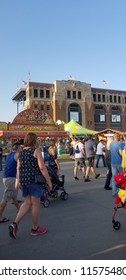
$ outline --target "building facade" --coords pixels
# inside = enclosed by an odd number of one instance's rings
[[[115,90],[99,88],[95,88],[91,87],[91,84],[74,80],[57,80],[53,83],[39,83],[30,81],[26,84],[26,88],[21,88],[11,99],[17,103],[17,113],[19,113],[20,107],[20,102],[24,102],[24,109],[30,109],[42,111],[49,114],[55,122],[58,120],[64,121],[66,123],[73,119],[83,126],[90,129],[98,131],[108,128],[116,129],[117,130],[126,131],[126,91]]]

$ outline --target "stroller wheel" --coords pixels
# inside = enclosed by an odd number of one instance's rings
[[[61,192],[60,197],[62,200],[67,200],[68,198],[68,193],[64,192]]]
[[[119,230],[121,226],[120,222],[116,221],[113,222],[113,227],[115,230]]]
[[[47,208],[48,208],[50,203],[49,199],[45,199],[43,202],[44,207]]]
[[[53,193],[52,193],[51,197],[56,198],[58,197],[58,192],[56,191]]]

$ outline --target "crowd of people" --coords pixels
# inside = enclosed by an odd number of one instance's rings
[[[102,160],[103,167],[107,167],[107,172],[104,187],[105,190],[112,190],[112,194],[114,198],[118,192],[118,186],[114,179],[115,175],[122,172],[122,171],[126,170],[126,146],[125,135],[123,136],[117,133],[105,136],[107,137],[105,138],[100,139],[98,143],[92,136],[89,136],[85,138],[74,138],[72,145],[73,145],[73,151],[75,159],[74,176],[75,181],[80,179],[77,177],[77,173],[80,167],[82,170],[85,182],[89,182],[91,181],[89,177],[90,172],[91,170],[93,174],[95,179],[96,179],[101,175],[96,173],[96,168],[98,168],[100,159]]]
[[[17,210],[17,214],[13,222],[9,226],[9,235],[15,240],[20,222],[27,213],[31,209],[32,216],[31,235],[34,236],[42,234],[47,232],[47,228],[43,227],[39,225],[39,218],[40,200],[42,195],[43,189],[41,185],[36,180],[37,175],[42,175],[47,183],[48,191],[51,192],[52,188],[52,183],[48,171],[44,162],[47,152],[49,156],[49,165],[57,175],[60,171],[60,165],[57,159],[57,154],[61,155],[61,150],[58,154],[58,149],[61,149],[61,143],[56,144],[54,141],[50,141],[50,139],[46,139],[45,145],[43,149],[41,149],[40,144],[35,133],[32,132],[27,134],[23,142],[17,142],[13,144],[11,152],[7,155],[5,165],[3,172],[3,177],[4,191],[2,199],[0,203],[0,223],[8,222],[10,220],[3,215],[3,214],[7,204],[10,200],[14,204]],[[84,181],[91,182],[90,173],[91,171],[96,180],[101,175],[95,171],[99,166],[99,161],[102,160],[103,167],[107,167],[107,171],[104,189],[108,190],[112,190],[112,195],[115,197],[118,192],[118,187],[114,179],[114,176],[126,169],[126,154],[125,137],[121,138],[119,134],[115,133],[114,135],[108,135],[106,139],[101,139],[98,141],[91,136],[85,137],[75,137],[72,139],[66,140],[65,147],[65,152],[74,157],[74,161],[73,176],[76,181],[79,180],[78,171],[81,170]],[[18,189],[21,188],[23,201],[18,201]],[[2,147],[0,150],[0,160],[2,157]],[[2,169],[2,163],[0,163],[0,172]]]

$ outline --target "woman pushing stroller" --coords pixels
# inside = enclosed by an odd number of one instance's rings
[[[50,141],[48,149],[46,151],[46,157],[44,154],[44,158],[47,163],[46,166],[52,182],[52,190],[49,195],[50,196],[56,198],[58,197],[58,190],[62,191],[61,194],[61,199],[66,200],[68,198],[68,194],[66,192],[64,188],[65,178],[65,176],[64,175],[60,175],[59,172],[61,170],[60,165],[57,159],[57,149],[53,141]],[[43,201],[43,197],[42,196],[41,201]],[[61,178],[61,179],[59,178],[60,176]],[[48,152],[48,157],[47,155]]]
[[[48,149],[48,151],[50,158],[49,156],[48,166],[58,175],[59,170],[60,172],[60,167],[59,163],[57,159],[57,152],[56,148],[53,144],[52,142]]]

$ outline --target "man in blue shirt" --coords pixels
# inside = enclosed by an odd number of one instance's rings
[[[6,158],[5,167],[3,173],[3,183],[5,188],[4,191],[3,197],[0,203],[0,223],[8,222],[10,220],[7,218],[2,216],[5,209],[8,202],[12,200],[18,211],[20,207],[17,198],[17,190],[15,189],[15,185],[17,169],[17,160],[20,148],[20,144],[21,143],[17,142],[13,144],[12,148],[12,152],[9,153]]]
[[[111,162],[112,176],[112,192],[114,197],[117,194],[118,190],[117,184],[116,183],[114,179],[114,176],[119,173],[123,171],[121,166],[122,160],[122,151],[124,148],[124,143],[120,141],[120,135],[116,133],[114,135],[114,140],[110,145]]]

